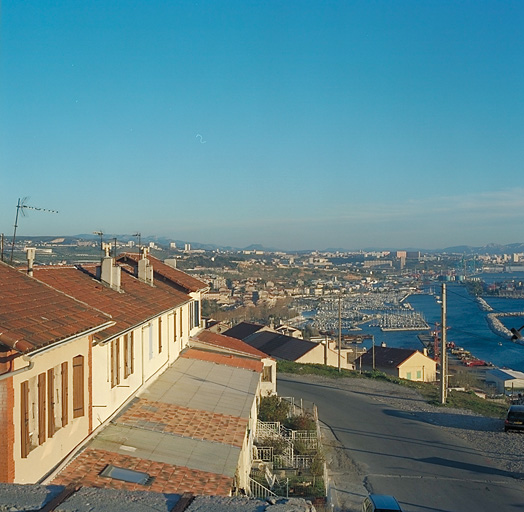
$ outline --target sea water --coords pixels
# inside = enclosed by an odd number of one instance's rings
[[[487,319],[488,311],[482,311],[476,298],[470,295],[463,285],[448,283],[446,287],[447,307],[447,340],[471,352],[474,356],[491,363],[500,368],[509,368],[524,372],[524,346],[515,343],[494,333],[490,328]],[[412,348],[420,350],[424,347],[417,336],[420,332],[428,335],[429,331],[406,331],[384,332],[377,327],[362,325],[362,333],[374,334],[374,344],[384,343],[390,347]],[[406,300],[412,305],[414,309],[422,314],[433,330],[436,323],[441,323],[442,305],[438,303],[434,295],[426,294],[413,294]],[[493,308],[493,312],[524,312],[524,299],[517,299],[483,296],[487,303]],[[524,315],[515,317],[500,317],[501,322],[508,328],[514,327],[518,329],[524,325]],[[365,340],[364,345],[369,349],[373,343],[369,340]]]

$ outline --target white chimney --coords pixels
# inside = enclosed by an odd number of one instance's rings
[[[153,268],[147,256],[149,252],[149,249],[145,247],[141,249],[141,258],[138,262],[138,279],[148,284],[153,285]]]
[[[100,273],[99,279],[103,282],[108,285],[113,289],[120,292],[121,280],[121,268],[115,264],[114,258],[110,256],[111,244],[103,243],[101,248],[106,252],[101,262]]]
[[[36,249],[34,248],[26,248],[26,255],[28,263],[28,275],[33,278],[33,265],[35,257]]]

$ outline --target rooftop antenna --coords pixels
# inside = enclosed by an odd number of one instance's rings
[[[138,238],[138,251],[140,254],[141,242],[141,233],[139,232],[137,232],[132,235],[133,236]]]
[[[27,205],[26,202],[28,200],[28,196],[21,199],[19,197],[16,209],[16,214],[14,228],[12,243],[10,258],[10,265],[13,261],[13,255],[16,237],[16,230],[17,232],[19,214],[21,211],[22,216],[26,216],[25,210],[28,209],[47,212],[52,213],[58,213],[58,211],[54,210],[37,207]]]
[[[98,230],[100,231],[94,231],[93,234],[99,236],[100,236],[100,249],[103,250],[103,236],[104,234],[102,230]]]

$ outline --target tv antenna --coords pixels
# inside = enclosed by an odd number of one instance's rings
[[[138,238],[138,251],[140,254],[141,242],[141,233],[139,232],[137,232],[132,235],[133,236]]]
[[[100,246],[101,250],[103,250],[102,247],[103,242],[103,238],[104,232],[101,230],[97,231],[93,231],[93,234],[99,236],[100,238]]]
[[[47,212],[50,213],[58,213],[58,211],[54,210],[37,207],[27,205],[26,202],[28,200],[28,196],[21,199],[19,197],[16,209],[16,214],[14,228],[12,243],[10,259],[10,265],[13,261],[13,255],[16,237],[16,231],[17,231],[19,215],[21,212],[22,216],[26,216],[25,210],[28,209]]]

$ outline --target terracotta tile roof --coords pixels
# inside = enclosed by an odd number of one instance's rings
[[[0,343],[22,352],[30,352],[36,349],[107,324],[111,323],[111,317],[86,304],[72,298],[33,278],[5,264],[0,262],[0,294],[1,298],[0,317]]]
[[[231,349],[235,351],[252,355],[262,358],[268,357],[265,353],[236,338],[206,330],[201,330],[194,338],[204,343],[223,348]]]
[[[157,432],[165,432],[198,439],[229,444],[235,446],[242,447],[248,422],[246,418],[240,418],[233,416],[189,408],[177,405],[148,400],[144,398],[140,398],[122,415],[118,418],[117,423],[132,427],[147,429]]]
[[[172,267],[151,255],[146,256],[152,265],[154,274],[156,279],[160,278],[171,282],[182,289],[187,292],[193,292],[202,291],[209,288],[207,284],[200,280],[191,276],[180,270]],[[130,264],[136,266],[141,256],[136,253],[123,253],[118,257],[118,261]]]
[[[66,485],[70,483],[77,483],[87,487],[91,487],[147,491],[165,493],[179,493],[190,492],[194,494],[229,496],[233,483],[233,478],[226,476],[150,460],[98,449],[88,448],[76,458],[52,481],[52,485]],[[154,478],[150,485],[135,484],[101,476],[100,473],[108,464],[147,473]]]
[[[212,352],[191,348],[182,353],[181,356],[185,358],[211,362],[218,364],[241,368],[261,373],[263,369],[263,363],[259,360],[248,359],[234,356],[232,355],[219,354],[215,352]]]
[[[113,290],[96,279],[97,265],[83,265],[81,266],[57,266],[35,267],[34,272],[35,278],[91,306],[111,315],[116,324],[99,335],[97,339],[105,339],[138,325],[163,312],[178,306],[190,300],[189,296],[160,282],[153,287],[138,280],[124,267],[121,272],[121,293]]]

